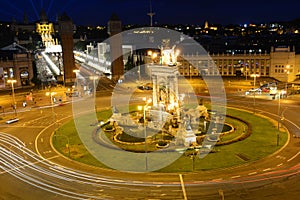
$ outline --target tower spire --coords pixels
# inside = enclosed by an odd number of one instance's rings
[[[152,1],[150,0],[150,12],[146,14],[149,16],[150,16],[150,25],[152,28],[153,24],[153,17],[155,14],[152,10]]]

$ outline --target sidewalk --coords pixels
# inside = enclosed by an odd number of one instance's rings
[[[52,102],[50,97],[49,92],[53,92],[52,99],[53,97],[53,104],[65,103],[73,100],[72,99],[72,98],[67,97],[65,93],[67,89],[63,87],[53,87],[53,88],[41,90],[35,90],[37,91],[32,90],[24,91],[15,93],[15,100],[16,104],[17,112],[21,112],[29,110],[33,108],[36,108],[44,106],[51,106]],[[0,116],[9,115],[13,114],[14,112],[12,105],[13,105],[13,97],[10,93],[6,95],[1,95],[0,98]],[[26,101],[26,106],[24,106],[24,105]],[[48,92],[48,97],[47,95]]]

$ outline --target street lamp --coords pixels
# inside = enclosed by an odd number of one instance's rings
[[[94,99],[96,96],[96,81],[98,78],[98,76],[90,76],[89,79],[92,80],[93,80],[93,87]]]
[[[248,68],[247,70],[248,64],[246,62],[244,69],[245,67],[245,76],[247,82]]]
[[[193,151],[191,155],[192,163],[192,171],[196,170],[195,169],[195,158],[199,153],[199,149],[196,149],[196,147],[193,147],[192,150]]]
[[[57,56],[58,65],[59,69],[59,75],[61,79],[60,81],[62,81],[63,86],[65,86],[64,73],[63,64],[60,62],[62,61],[61,58],[61,53],[58,53]]]
[[[78,91],[78,75],[80,71],[79,69],[76,69],[72,71],[76,74],[76,85]]]
[[[65,135],[56,134],[56,131],[53,136],[55,140],[57,136],[58,137],[62,137],[66,138],[67,142],[66,146],[68,150],[68,155],[70,158],[70,146],[69,148],[70,144],[69,137]]]
[[[191,79],[191,70],[192,66],[190,64],[189,66],[189,79]]]
[[[286,89],[286,98],[288,94],[288,89],[287,91],[288,87],[287,87],[289,75],[290,70],[290,66],[288,65],[287,64],[285,71],[287,75],[286,80],[285,91]]]
[[[15,112],[15,116],[17,116],[16,107],[16,103],[14,89],[14,83],[18,82],[17,81],[13,79],[9,80],[8,79],[7,83],[11,83],[12,92],[13,104],[13,108]]]
[[[148,106],[152,101],[152,100],[150,97],[147,101],[146,97],[142,98],[144,99],[142,100],[146,102],[147,103],[143,106],[138,106],[138,110],[143,110],[143,122],[144,130],[145,146],[145,168],[147,172],[148,170],[148,163],[147,148],[147,138],[146,123],[146,110],[148,107]]]
[[[251,74],[251,77],[254,77],[254,96],[253,100],[254,108],[254,115],[255,113],[255,100],[256,86],[256,77],[259,77],[261,75],[257,74]]]
[[[50,96],[51,106],[51,108],[53,116],[54,123],[56,123],[56,119],[54,111],[54,106],[53,95],[57,94],[55,93],[57,92],[46,92],[46,96]]]
[[[158,55],[156,52],[152,52],[150,49],[147,53],[147,54],[150,58],[151,63],[155,63],[155,59],[159,56]]]
[[[277,93],[278,95],[278,124],[277,129],[278,127],[277,134],[277,146],[279,146],[279,136],[280,126],[280,122],[281,118],[280,113],[281,104],[280,99],[282,95],[282,91],[281,91]]]

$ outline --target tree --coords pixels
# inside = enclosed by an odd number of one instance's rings
[[[36,63],[35,61],[32,62],[33,72],[33,79],[32,77],[31,82],[35,84],[35,86],[40,86],[41,85],[41,81],[42,80],[38,79],[38,75]]]
[[[127,63],[125,65],[125,70],[128,71],[134,68],[135,67],[133,59],[133,55],[128,54],[130,55],[128,55]]]

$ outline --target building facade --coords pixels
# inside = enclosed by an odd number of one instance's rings
[[[272,48],[270,53],[253,54],[249,53],[239,54],[221,54],[201,55],[196,54],[180,55],[178,58],[178,62],[181,64],[178,69],[181,75],[193,77],[206,75],[207,76],[221,75],[222,76],[242,76],[246,78],[251,76],[252,74],[256,74],[262,77],[272,77],[280,81],[287,82],[285,81],[291,82],[295,80],[300,73],[300,55],[296,55],[294,47],[292,50],[290,47],[280,47],[276,48]]]
[[[10,87],[10,84],[6,82],[8,81],[6,80],[16,80],[15,86],[18,87],[26,86],[30,86],[32,84],[31,81],[34,75],[33,72],[33,68],[32,64],[33,60],[32,54],[25,49],[21,46],[14,43],[14,44],[8,46],[1,49],[0,52],[0,88]]]

